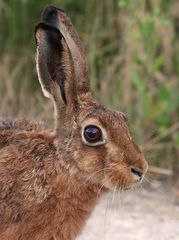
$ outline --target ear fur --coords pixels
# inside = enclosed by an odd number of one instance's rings
[[[75,74],[77,85],[77,89],[78,93],[88,93],[90,89],[89,78],[88,68],[87,66],[86,59],[82,45],[78,35],[73,25],[72,24],[70,19],[63,10],[56,8],[52,6],[49,6],[45,8],[45,9],[42,16],[42,20],[47,23],[59,29],[59,30],[65,39],[67,43],[71,53],[72,58],[73,58]]]
[[[74,111],[73,111],[76,107],[77,101],[74,69],[73,62],[70,51],[64,38],[58,29],[54,27],[44,23],[39,23],[35,29],[35,35],[37,46],[37,54],[36,58],[37,70],[39,79],[43,92],[45,96],[51,98],[55,106],[56,118],[57,125],[59,125],[59,122],[64,122],[68,115],[69,119],[73,117]]]

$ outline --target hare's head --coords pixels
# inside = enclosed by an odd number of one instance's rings
[[[88,70],[83,50],[78,36],[70,20],[63,11],[54,7],[47,7],[44,12],[42,17],[43,21],[36,26],[37,58],[37,69],[40,82],[45,96],[51,98],[55,107],[55,112],[57,143],[59,151],[62,156],[62,163],[69,172],[79,178],[110,189],[117,187],[126,189],[131,187],[135,183],[140,182],[147,170],[147,164],[139,147],[135,144],[131,135],[125,115],[120,112],[109,110],[97,103],[92,99],[90,91]]]

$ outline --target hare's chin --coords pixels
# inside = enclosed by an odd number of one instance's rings
[[[142,183],[144,177],[143,176],[140,180],[136,180],[132,183],[134,184],[130,184],[132,185],[126,187],[124,190],[128,190],[133,189],[139,187]]]

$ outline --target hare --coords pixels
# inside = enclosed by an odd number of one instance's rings
[[[55,130],[46,127],[41,123],[35,123],[25,119],[0,119],[0,240],[74,240],[81,232],[87,219],[93,210],[100,196],[105,192],[115,189],[129,189],[142,180],[147,170],[147,163],[141,151],[132,138],[126,117],[122,112],[109,110],[95,101],[91,96],[88,70],[84,53],[78,36],[69,18],[63,10],[50,6],[43,11],[42,20],[35,28],[35,35],[37,46],[36,60],[38,76],[44,95],[53,101],[55,112]]]

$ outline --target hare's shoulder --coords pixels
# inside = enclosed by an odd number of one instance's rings
[[[42,143],[45,145],[53,145],[54,134],[53,133],[51,129],[44,124],[31,121],[24,118],[15,119],[9,118],[0,118],[0,150],[5,147],[12,145],[16,146],[23,145],[25,148],[26,144],[28,147],[32,147],[34,141],[36,144]]]
[[[0,131],[6,130],[23,131],[33,131],[33,130],[37,131],[41,131],[47,129],[49,128],[44,124],[42,122],[38,122],[38,123],[27,119],[25,118],[14,118],[16,119],[10,118],[2,118],[1,116],[0,121]]]

